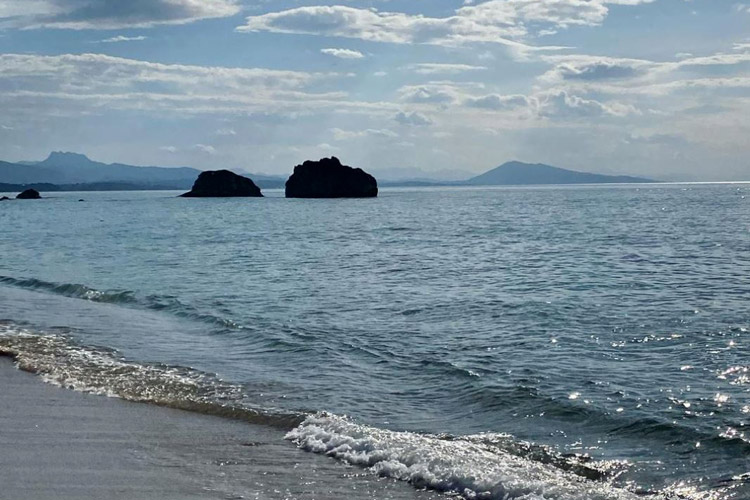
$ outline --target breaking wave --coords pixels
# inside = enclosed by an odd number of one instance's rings
[[[385,477],[405,481],[420,489],[428,489],[471,500],[634,500],[639,498],[653,500],[716,500],[727,498],[718,491],[700,492],[687,485],[678,485],[659,492],[640,491],[630,485],[617,483],[618,476],[628,468],[628,464],[615,461],[595,461],[586,456],[559,454],[543,446],[521,442],[508,435],[490,433],[465,436],[435,435],[393,431],[360,424],[346,417],[323,412],[314,414],[293,413],[252,407],[244,400],[243,387],[222,380],[214,375],[179,366],[137,363],[124,359],[113,350],[79,345],[66,335],[34,332],[10,323],[0,323],[0,355],[13,357],[18,368],[38,375],[48,383],[73,390],[229,418],[277,428],[287,432],[286,438],[303,450],[326,455]],[[740,482],[738,478],[726,487],[731,489]]]
[[[269,425],[286,430],[295,426],[304,418],[300,415],[250,407],[243,402],[243,392],[240,386],[226,382],[213,375],[188,368],[161,364],[144,364],[131,362],[120,357],[112,350],[80,346],[64,335],[41,335],[10,325],[0,325],[0,355],[12,357],[18,368],[39,375],[45,382],[61,387],[87,393],[115,397],[134,402],[146,403],[236,419],[258,424]]]
[[[584,457],[566,458],[542,454],[528,445],[523,446],[503,434],[482,434],[449,438],[442,436],[385,430],[356,423],[348,418],[326,413],[321,413],[309,417],[285,436],[304,450],[325,455],[368,469],[381,476],[405,481],[420,489],[429,489],[472,500],[636,500],[719,499],[718,492],[700,492],[686,485],[678,485],[659,492],[647,492],[615,486],[612,482],[627,465],[619,462],[598,462],[586,464]]]
[[[131,290],[98,290],[82,284],[50,282],[33,278],[17,278],[5,276],[0,276],[0,284],[38,291],[95,302],[143,308],[158,311],[165,311],[180,317],[211,324],[230,329],[241,329],[242,327],[231,320],[203,313],[188,305],[183,303],[174,296],[164,295],[149,295],[141,297]]]

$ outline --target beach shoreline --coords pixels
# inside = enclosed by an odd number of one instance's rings
[[[33,374],[18,370],[10,357],[0,356],[0,455],[0,498],[19,500],[144,499],[169,499],[286,498],[302,499],[325,498],[370,498],[417,499],[435,498],[434,494],[415,490],[407,484],[377,477],[329,458],[300,451],[277,429],[228,419],[72,391],[44,383]]]

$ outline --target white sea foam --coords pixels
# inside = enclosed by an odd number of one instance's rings
[[[440,436],[393,431],[357,424],[348,418],[326,413],[319,413],[306,419],[285,436],[305,450],[326,455],[370,470],[379,475],[406,481],[418,488],[427,488],[471,499],[534,500],[585,500],[686,499],[717,500],[723,497],[702,495],[688,485],[681,485],[656,495],[639,495],[605,481],[587,479],[562,467],[511,452],[502,444],[512,439],[506,435],[485,434],[448,439]],[[210,375],[184,368],[128,362],[111,351],[81,346],[60,335],[42,335],[11,325],[0,324],[0,352],[12,355],[20,368],[37,373],[48,383],[84,392],[187,409],[211,412],[265,424],[290,423],[293,419],[239,410],[232,412],[226,404],[240,396],[240,388],[223,382]]]
[[[551,465],[538,462],[511,454],[489,445],[486,436],[469,436],[464,438],[446,439],[437,436],[385,430],[358,424],[345,417],[322,413],[308,418],[285,436],[305,450],[330,456],[354,465],[363,466],[380,475],[406,481],[419,488],[426,488],[461,496],[467,499],[536,500],[631,500],[638,498],[665,498],[661,496],[645,497],[605,482],[589,480]]]
[[[0,325],[0,351],[13,355],[19,368],[38,374],[47,383],[83,392],[136,401],[176,406],[182,403],[200,403],[226,400],[239,394],[239,388],[216,379],[207,374],[188,369],[163,365],[146,365],[127,361],[108,350],[79,346],[60,335],[41,335],[13,325]]]

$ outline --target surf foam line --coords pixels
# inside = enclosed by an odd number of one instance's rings
[[[129,401],[152,404],[239,420],[289,430],[304,420],[302,415],[249,407],[242,402],[243,392],[240,386],[225,382],[213,375],[188,368],[159,364],[140,364],[123,359],[111,350],[80,346],[64,335],[42,335],[7,324],[0,324],[0,354],[14,358],[17,368],[39,375],[45,382],[64,388],[86,393],[120,398]]]
[[[0,284],[41,292],[49,293],[93,302],[145,308],[151,310],[168,312],[180,317],[217,325],[229,329],[243,329],[241,326],[230,320],[197,311],[192,307],[181,302],[176,297],[170,296],[150,295],[140,298],[135,292],[127,290],[98,290],[82,284],[68,283],[57,283],[31,278],[17,278],[6,276],[0,276]]]
[[[38,375],[47,383],[72,390],[229,418],[288,431],[285,437],[307,451],[323,454],[369,470],[381,476],[406,481],[418,488],[425,488],[472,500],[724,500],[719,492],[698,492],[692,485],[676,485],[658,493],[638,492],[612,485],[613,475],[598,470],[594,465],[571,461],[564,464],[544,453],[540,460],[538,449],[521,446],[509,436],[500,434],[484,434],[452,437],[392,431],[358,424],[348,418],[327,413],[312,415],[286,413],[265,409],[256,409],[242,403],[243,392],[240,386],[225,382],[213,375],[188,368],[159,364],[144,364],[127,361],[112,350],[78,345],[68,336],[29,331],[12,323],[0,323],[0,355],[12,357],[18,368]],[[608,480],[591,480],[591,474]]]
[[[538,462],[503,450],[491,444],[499,439],[492,434],[483,434],[447,439],[441,436],[391,431],[354,423],[351,419],[327,413],[320,413],[309,417],[286,435],[287,439],[297,444],[301,449],[335,458],[350,464],[363,467],[378,475],[408,482],[420,489],[428,489],[471,500],[673,500],[683,499],[700,500],[718,499],[713,492],[702,493],[687,485],[678,485],[661,492],[645,492],[614,486],[611,481],[592,480],[546,463]],[[497,435],[506,440],[507,436]]]

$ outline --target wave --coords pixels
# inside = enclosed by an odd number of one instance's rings
[[[447,438],[443,436],[392,431],[358,424],[348,418],[327,413],[321,413],[309,417],[286,435],[286,439],[293,441],[302,449],[332,457],[353,465],[364,467],[381,476],[405,481],[420,489],[428,489],[471,500],[628,500],[643,499],[656,500],[701,499],[718,498],[683,485],[658,492],[644,492],[615,486],[612,482],[616,473],[607,481],[593,480],[541,460],[532,460],[533,456],[521,456],[498,445],[511,441],[507,435],[485,434]],[[602,464],[601,469],[621,469],[624,464]]]
[[[0,284],[49,293],[100,303],[104,303],[144,308],[157,311],[164,311],[186,319],[207,323],[230,329],[242,329],[243,327],[228,319],[209,314],[199,312],[195,308],[183,303],[173,296],[165,295],[149,295],[141,297],[131,290],[98,290],[82,284],[50,282],[33,278],[17,278],[6,276],[0,276]]]
[[[254,408],[243,402],[243,392],[240,386],[223,381],[214,375],[183,367],[160,364],[144,364],[131,362],[120,357],[113,350],[80,346],[64,335],[42,335],[19,328],[11,324],[0,324],[0,355],[12,357],[18,368],[39,375],[45,382],[61,387],[87,393],[119,398],[130,401],[151,404],[241,420],[251,423],[267,425],[286,430],[298,425],[304,418],[301,414]]]
[[[78,298],[95,302],[119,304],[130,304],[137,303],[134,292],[128,291],[99,291],[81,284],[67,283],[58,283],[48,282],[32,278],[25,279],[21,279],[5,276],[0,276],[0,284],[4,284],[22,288],[48,292],[69,297]]]
[[[124,359],[113,350],[80,345],[63,333],[32,332],[13,323],[0,323],[0,355],[13,357],[18,368],[38,375],[47,383],[77,391],[213,415],[273,427],[287,432],[286,439],[295,442],[302,450],[322,454],[369,470],[375,474],[408,482],[420,489],[429,489],[473,500],[634,500],[638,498],[665,500],[724,498],[705,496],[685,485],[659,492],[641,492],[616,483],[618,476],[628,468],[628,464],[615,461],[595,461],[586,456],[561,455],[546,447],[518,441],[509,435],[489,433],[466,436],[435,435],[393,431],[359,424],[346,417],[325,413],[295,413],[265,408],[256,408],[244,401],[243,387],[222,380],[215,375],[180,366],[138,363]]]

